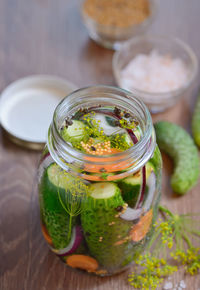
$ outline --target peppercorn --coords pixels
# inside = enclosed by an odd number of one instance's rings
[[[121,126],[120,122],[117,120],[115,122],[114,120],[114,125],[117,126]]]
[[[90,147],[92,151],[96,151],[96,148],[93,146]]]
[[[127,113],[127,111],[124,115],[125,118],[130,118],[130,113]]]
[[[123,206],[119,206],[116,208],[114,209],[118,212],[121,212],[123,210]]]
[[[114,111],[115,115],[118,115],[116,116],[120,115],[121,111],[119,108],[115,107]]]
[[[69,125],[70,127],[73,123],[71,119],[67,119],[66,118],[65,123],[66,128],[68,128]]]

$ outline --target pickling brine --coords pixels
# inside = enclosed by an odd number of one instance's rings
[[[70,267],[79,269],[102,276],[109,275],[122,271],[132,264],[145,247],[152,234],[152,227],[157,215],[157,209],[160,196],[161,180],[161,158],[159,150],[155,142],[155,135],[150,115],[145,105],[128,92],[117,88],[111,87],[96,86],[79,90],[66,97],[58,106],[55,111],[52,123],[49,129],[48,140],[42,156],[39,168],[39,195],[42,231],[45,239],[52,251],[58,256]]]

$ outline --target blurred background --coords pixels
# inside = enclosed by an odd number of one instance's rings
[[[61,0],[56,1],[44,0],[27,1],[23,0],[1,0],[0,5],[0,37],[1,41],[0,48],[0,59],[1,73],[0,88],[1,90],[11,82],[19,78],[32,74],[53,74],[61,76],[74,82],[79,86],[84,86],[95,83],[104,84],[113,84],[112,68],[111,64],[113,51],[109,51],[97,45],[90,40],[86,29],[83,25],[80,15],[80,6],[82,1],[78,0],[71,1],[69,0],[65,1]],[[152,25],[148,30],[149,33],[162,34],[177,36],[187,43],[191,45],[198,57],[200,56],[199,47],[198,27],[199,23],[199,0],[193,0],[189,1],[185,0],[168,1],[158,0],[157,11]],[[102,75],[102,68],[104,72]]]
[[[89,38],[87,30],[83,24],[80,13],[81,0],[0,0],[0,92],[15,80],[34,74],[42,74],[55,75],[72,82],[78,87],[83,87],[96,84],[115,85],[112,69],[112,59],[114,51],[101,47]],[[0,289],[5,290],[40,289],[44,290],[67,289],[118,290],[132,289],[126,282],[126,274],[122,274],[113,278],[107,278],[103,279],[75,273],[71,270],[67,269],[50,253],[45,245],[40,232],[39,221],[37,214],[36,173],[40,152],[26,149],[12,143],[0,127],[0,279]],[[153,23],[148,29],[148,34],[160,34],[176,36],[190,45],[200,61],[200,38],[199,34],[200,20],[199,14],[200,10],[200,0],[158,0],[157,10]],[[199,72],[193,90],[187,98],[183,99],[170,109],[161,114],[154,115],[152,120],[163,119],[171,120],[190,130],[190,122],[199,83]],[[174,199],[171,192],[165,196],[165,203],[170,203],[175,210],[181,209],[189,211],[198,210],[199,204],[198,187],[183,201],[179,199]],[[172,171],[172,163],[164,157],[165,166],[163,183],[165,187],[169,186],[169,180],[168,176]],[[186,289],[197,290],[200,286],[200,278],[188,278],[187,284],[191,286]]]

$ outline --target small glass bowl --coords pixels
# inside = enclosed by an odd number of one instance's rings
[[[149,0],[149,5],[150,13],[148,17],[143,21],[141,23],[126,27],[120,27],[105,25],[103,25],[97,22],[86,13],[85,12],[83,8],[84,0],[82,4],[81,11],[83,21],[88,31],[90,38],[92,39],[99,44],[106,48],[110,49],[119,50],[123,43],[133,37],[141,34],[145,32],[152,22],[155,16],[157,1],[155,0]]]
[[[168,36],[147,36],[139,36],[132,39],[128,41],[123,45],[119,51],[115,52],[113,59],[113,71],[116,82],[118,86],[122,88],[130,91],[143,101],[147,105],[149,109],[152,113],[156,113],[161,112],[174,105],[179,99],[187,94],[191,85],[196,77],[198,70],[198,61],[196,56],[191,48],[187,44],[180,40],[176,38]],[[154,93],[141,90],[136,88],[132,88],[124,87],[122,81],[121,72],[128,63],[135,57],[139,54],[148,54],[153,50],[157,51],[161,55],[169,55],[173,58],[177,58],[181,59],[186,66],[189,72],[187,82],[183,84],[180,88],[172,90],[168,92],[156,92]]]

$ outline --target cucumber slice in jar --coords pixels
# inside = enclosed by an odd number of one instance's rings
[[[129,206],[133,208],[136,204],[140,191],[140,187],[142,183],[142,177],[141,170],[140,170],[132,176],[126,178],[118,182],[118,186],[120,187],[124,201],[128,203]],[[146,179],[147,181],[152,171],[154,171],[153,165],[149,162],[145,164],[146,170]],[[145,192],[149,191],[148,190],[148,185],[146,185]]]
[[[125,150],[129,149],[130,147],[134,145],[132,140],[128,133],[124,130],[126,129],[122,129],[122,133],[120,133],[114,134],[110,136],[111,145],[112,147],[116,147],[124,151]],[[136,136],[138,141],[141,139],[141,133],[139,128],[137,128],[137,129],[133,131],[135,135]]]
[[[71,238],[72,229],[76,222],[76,217],[81,209],[81,202],[86,194],[87,186],[78,178],[73,177],[68,173],[63,170],[55,163],[53,163],[44,171],[39,188],[40,203],[42,219],[51,238],[55,249],[62,249],[68,246]],[[76,201],[76,207],[74,206],[75,211],[73,218],[70,212],[70,202],[74,203],[72,197],[75,190],[77,195],[75,195]],[[80,199],[79,201],[76,197],[79,195]]]
[[[106,121],[106,117],[105,115],[96,113],[93,118],[98,122],[99,122],[100,126],[103,130],[105,135],[109,136],[119,131],[119,130],[121,131],[122,129],[116,126],[113,126],[107,123],[109,122]]]
[[[108,202],[111,197],[116,196],[120,193],[119,189],[115,184],[108,182],[110,183],[97,183],[91,186],[91,189],[92,191],[90,195],[93,199],[102,199],[103,201],[108,199]],[[107,205],[107,200],[106,203]]]
[[[86,126],[82,121],[74,120],[73,121],[72,125],[67,126],[69,127],[64,127],[61,131],[61,135],[63,139],[67,142],[71,142],[71,143],[75,142],[79,142],[83,140],[86,136]]]
[[[125,133],[125,141],[130,147],[133,146],[133,142],[131,138],[128,133]],[[140,140],[142,135],[141,136],[141,132],[138,126],[135,130],[133,130],[134,135],[136,136],[138,141]]]
[[[154,174],[155,173],[157,179],[161,179],[161,174],[162,162],[162,158],[158,145],[156,145],[153,155],[149,161],[153,166],[154,170]]]
[[[106,123],[110,126],[112,127],[116,127],[116,119],[113,118],[109,116],[105,116]]]
[[[139,142],[140,138],[141,140],[142,134],[141,130],[138,126],[135,131],[134,129],[133,132],[137,138]],[[130,137],[129,136],[129,138],[130,138]]]
[[[132,226],[132,222],[123,220],[119,217],[119,213],[123,208],[125,204],[122,198],[119,187],[115,183],[109,182],[101,182],[90,185],[90,196],[87,198],[86,207],[81,214],[81,221],[85,237],[90,254],[97,259],[101,266],[109,271],[117,270],[123,263],[129,250],[128,249],[128,243],[123,243],[116,246],[116,245],[120,239],[124,240],[127,237]]]
[[[129,149],[133,144],[132,140],[131,139],[127,133],[119,133],[121,134],[117,133],[119,134],[114,134],[110,136],[111,146],[113,148],[117,148],[123,151]]]
[[[43,208],[53,212],[62,212],[63,208],[60,202],[58,193],[62,198],[63,199],[65,195],[66,182],[65,181],[65,173],[61,169],[56,163],[51,163],[44,172],[43,175],[39,189],[40,189],[40,199],[42,207]]]

